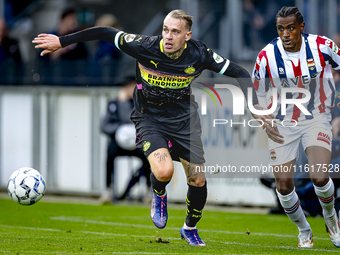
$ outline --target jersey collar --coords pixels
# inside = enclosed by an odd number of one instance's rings
[[[160,49],[163,54],[164,52],[163,43],[163,39],[161,39],[160,43],[159,47],[160,45]],[[185,43],[185,45],[184,49],[188,48],[187,47],[187,43]]]

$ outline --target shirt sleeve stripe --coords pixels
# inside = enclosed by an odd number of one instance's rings
[[[116,47],[120,50],[119,45],[119,39],[120,35],[124,33],[125,32],[121,31],[117,33],[115,37],[114,43]]]
[[[219,74],[223,75],[226,70],[228,67],[230,63],[229,59],[228,58],[225,64],[219,73]]]

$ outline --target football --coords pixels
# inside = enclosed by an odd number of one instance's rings
[[[136,138],[136,132],[134,124],[123,124],[119,126],[115,134],[116,141],[119,146],[124,149],[127,150],[131,151],[136,150],[136,144],[135,146]]]
[[[46,188],[46,184],[44,179],[42,175],[36,170],[32,168],[28,167],[24,167],[17,170],[10,176],[7,187],[9,195],[14,201],[22,205],[30,205],[34,204],[40,200],[44,195]]]

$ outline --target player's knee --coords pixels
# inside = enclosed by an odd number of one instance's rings
[[[188,184],[192,186],[199,187],[203,187],[205,185],[206,179],[204,178],[190,178],[190,176],[187,180]]]
[[[282,195],[287,195],[291,193],[294,189],[294,184],[291,182],[284,179],[283,180],[279,180],[277,184],[277,188],[278,192]]]
[[[312,178],[312,181],[314,185],[318,187],[322,187],[326,185],[329,181],[329,180],[328,176],[327,178],[322,178],[323,177],[319,178]]]
[[[154,173],[154,174],[159,181],[167,181],[171,180],[174,170],[174,168],[170,166],[165,166],[158,168],[157,171],[153,171]]]

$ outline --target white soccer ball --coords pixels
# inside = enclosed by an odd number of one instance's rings
[[[115,134],[115,138],[118,145],[125,150],[127,150],[131,151],[136,150],[136,144],[135,146],[136,138],[136,132],[134,124],[124,124],[120,126],[119,126]]]
[[[46,184],[44,179],[42,175],[36,170],[32,168],[28,167],[24,167],[17,170],[10,176],[7,187],[10,197],[16,202],[22,205],[31,205],[39,201],[44,195],[46,188]]]

